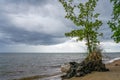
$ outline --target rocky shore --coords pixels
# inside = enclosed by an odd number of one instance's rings
[[[109,63],[105,65],[109,70],[110,71],[104,72],[99,72],[93,71],[92,73],[88,74],[84,75],[86,76],[79,77],[75,76],[77,77],[73,77],[69,79],[62,79],[65,80],[120,80],[120,60],[116,60],[111,63]]]
[[[66,68],[65,67],[66,71],[62,71],[64,70],[64,65],[61,69],[61,71],[67,73],[64,75],[60,77],[63,79],[68,79],[74,77],[82,77],[95,71],[100,72],[105,72],[110,70],[107,68],[106,67],[102,60],[102,56],[100,51],[96,51],[90,54],[88,54],[88,55],[83,61],[79,63],[75,62],[70,62],[67,64],[68,66],[69,67],[65,66]]]

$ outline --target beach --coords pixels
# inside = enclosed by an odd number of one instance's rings
[[[92,72],[92,73],[87,75],[83,77],[74,77],[70,79],[64,79],[67,80],[120,80],[120,58],[119,60],[111,61],[111,63],[106,64],[106,67],[111,71],[105,72]]]

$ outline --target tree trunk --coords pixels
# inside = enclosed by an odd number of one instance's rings
[[[88,53],[92,53],[92,51],[90,43],[89,35],[88,32],[86,38],[87,36],[87,45]]]

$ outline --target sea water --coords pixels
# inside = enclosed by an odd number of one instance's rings
[[[21,79],[19,78],[34,76],[39,75],[43,76],[42,75],[46,76],[53,75],[57,73],[60,73],[60,66],[65,63],[72,61],[76,61],[79,62],[83,60],[86,56],[86,54],[84,53],[13,53],[15,54],[11,53],[1,53],[0,56],[0,80],[6,80]],[[103,54],[104,58],[105,63],[106,62],[110,62],[108,61],[113,60],[119,58],[120,58],[120,53],[105,53],[107,54]],[[48,77],[47,80],[49,80]]]

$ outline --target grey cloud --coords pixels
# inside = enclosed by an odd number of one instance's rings
[[[0,0],[0,13],[7,14],[16,14],[17,12],[17,14],[21,13],[25,13],[29,12],[31,7],[34,8],[34,12],[37,8],[38,10],[38,7],[41,7],[42,9],[42,7],[51,3],[51,0]],[[41,11],[42,13],[42,10]]]
[[[29,6],[33,6],[35,7],[34,9],[39,7],[37,6],[41,6],[41,7],[48,4],[56,4],[56,0],[0,0],[0,32],[6,34],[4,35],[7,35],[2,38],[0,38],[0,44],[26,44],[37,45],[41,44],[39,45],[55,44],[64,42],[66,40],[63,34],[65,33],[57,34],[58,35],[47,34],[44,32],[35,32],[35,31],[33,32],[29,31],[16,27],[14,26],[16,25],[12,25],[9,20],[7,16],[8,14],[12,14],[23,13],[26,11],[28,11],[26,7],[27,3]],[[107,9],[105,12],[104,7],[105,7],[109,8],[110,4],[106,4],[108,0],[99,0],[101,1],[99,2],[104,1],[104,6],[100,5],[99,6],[98,8],[100,9],[102,14],[101,17],[105,16],[109,18],[108,13],[110,13],[111,9],[107,11]],[[107,41],[105,40],[110,40],[110,36],[111,32],[112,31],[108,30],[108,25],[107,27],[106,22],[104,22],[104,24],[100,31],[101,31],[106,34],[103,35],[105,35],[102,40],[105,41],[103,40]],[[63,18],[62,17],[64,16],[53,16],[57,19],[60,20],[66,24],[66,27],[70,28],[72,28],[68,30],[68,32],[72,29],[73,29],[74,25],[70,25],[72,24],[68,21],[68,22]],[[44,14],[49,16],[49,12],[43,12]],[[11,5],[14,5],[12,6],[16,8],[13,8],[12,9]],[[62,12],[58,14],[62,14],[65,12]],[[19,6],[22,6],[22,8],[19,8]],[[55,7],[58,5],[53,6]],[[7,5],[7,9],[6,7]],[[9,8],[10,6],[11,8]],[[16,10],[13,10],[14,9]],[[67,22],[64,22],[65,21]],[[49,28],[48,29],[49,31]]]
[[[35,32],[35,31],[33,32],[29,31],[16,27],[14,27],[16,26],[10,23],[10,19],[8,17],[9,14],[16,14],[16,12],[21,13],[19,12],[24,13],[24,10],[22,9],[19,10],[19,7],[17,11],[17,9],[17,5],[18,7],[19,5],[22,6],[23,9],[25,5],[28,4],[36,7],[37,9],[36,5],[42,6],[43,5],[49,3],[49,0],[1,0],[0,3],[3,6],[0,9],[0,33],[6,34],[5,35],[5,36],[1,38],[0,39],[0,44],[24,44],[39,45],[39,44],[42,45],[47,45],[60,43],[65,41],[67,39],[65,39],[63,34],[65,33],[57,34],[58,35],[47,34],[44,32],[40,33],[42,32]],[[10,8],[13,4],[16,8],[11,8]],[[7,8],[4,8],[5,4],[6,5],[8,4]],[[16,10],[12,10],[12,9],[16,9]],[[12,5],[9,5],[10,4]]]
[[[9,20],[6,16],[7,15],[0,14],[1,18],[0,19],[0,33],[6,34],[1,38],[0,39],[0,45],[3,46],[1,45],[12,44],[23,44],[38,45],[47,45],[61,43],[65,41],[64,36],[60,34],[55,36],[56,35],[49,34],[38,32],[34,32],[23,30],[25,29],[18,28],[11,24]],[[60,39],[61,40],[56,40],[56,39]]]
[[[38,5],[43,5],[50,2],[50,0],[0,0],[0,3],[3,4],[7,4],[8,2],[8,4],[12,3],[13,4],[25,4]]]
[[[3,26],[4,27],[0,27],[0,31],[3,31],[1,32],[6,34],[6,36],[4,36],[1,40],[0,38],[0,43],[11,44],[20,44],[18,43],[24,44],[39,45],[39,44],[42,45],[46,45],[60,43],[64,41],[65,40],[61,41],[59,41],[61,40],[57,41],[53,39],[60,38],[61,38],[62,40],[63,36],[54,36],[43,33],[33,32],[26,31],[19,28],[14,28],[10,26],[9,27]]]
[[[111,38],[111,34],[112,34],[111,30],[107,24],[108,23],[103,22],[103,27],[102,25],[99,31],[104,34],[102,35],[104,36],[100,37],[101,42],[102,41],[108,41],[113,40]]]
[[[109,0],[99,0],[98,4],[97,5],[96,11],[102,13],[100,14],[105,15],[109,17],[112,12],[111,13],[112,7],[112,5]]]

